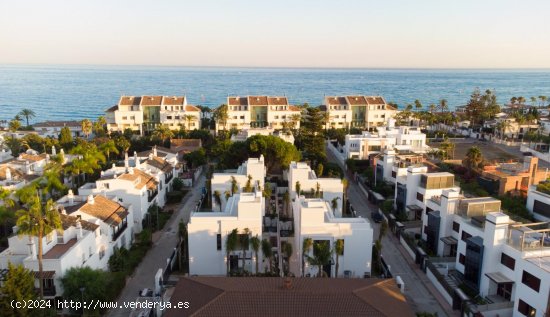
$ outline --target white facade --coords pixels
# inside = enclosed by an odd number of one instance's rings
[[[213,173],[211,181],[211,191],[213,195],[217,192],[220,194],[221,208],[214,197],[212,197],[212,206],[213,210],[225,210],[227,201],[231,190],[233,179],[237,182],[237,193],[242,192],[242,188],[245,187],[248,180],[249,175],[252,177],[251,184],[257,190],[259,185],[263,190],[264,186],[264,182],[266,175],[266,168],[264,164],[264,159],[263,155],[258,158],[250,158],[240,166],[237,170],[220,173]]]
[[[380,96],[327,96],[323,100],[330,119],[330,127],[335,128],[354,128],[352,127],[371,129],[385,125],[388,121],[388,119],[393,117],[398,110],[387,104],[385,100]]]
[[[36,123],[32,125],[35,131],[40,135],[44,137],[58,138],[61,132],[64,127],[68,127],[71,133],[72,137],[80,137],[83,135],[81,122],[77,121],[45,121],[47,122]]]
[[[371,132],[365,131],[360,135],[346,135],[345,139],[344,152],[346,158],[357,159],[369,159],[369,156],[380,153],[384,150],[389,149],[394,149],[400,151],[408,151],[416,153],[424,153],[428,152],[430,148],[426,144],[426,135],[420,131],[419,127],[414,127],[402,126],[397,128],[393,127],[393,119],[390,119],[389,126],[377,128],[377,132]]]
[[[337,240],[342,239],[344,243],[344,254],[338,258],[339,265],[338,276],[336,276],[336,269],[335,265],[330,266],[330,277],[351,277],[361,278],[365,276],[370,276],[371,270],[373,230],[369,222],[363,218],[340,218],[332,208],[329,201],[317,198],[309,199],[302,196],[296,198],[293,204],[293,210],[295,225],[294,245],[298,248],[296,259],[302,259],[303,253],[302,246],[305,239],[310,238],[314,241],[328,241],[332,251]],[[318,267],[306,264],[304,273],[299,266],[299,271],[293,273],[297,276],[318,276]],[[313,248],[306,253],[313,257]],[[336,255],[333,255],[333,263],[336,264]]]
[[[275,129],[283,129],[285,125],[293,123],[295,129],[299,128],[301,110],[297,107],[289,104],[287,97],[281,96],[258,96],[236,97],[232,96],[227,98],[227,107],[228,119],[225,126],[220,122],[216,122],[216,130],[235,128],[239,130],[244,129],[269,127]]]
[[[290,133],[279,132],[275,132],[275,130],[271,128],[250,128],[241,130],[236,134],[231,136],[231,141],[235,142],[237,141],[244,142],[249,138],[256,135],[260,135],[267,136],[272,135],[276,136],[289,143],[294,144],[294,136]]]
[[[550,194],[538,191],[536,185],[530,185],[527,198],[527,203],[526,208],[533,214],[534,218],[540,221],[550,221]]]
[[[255,273],[256,260],[258,263],[259,271],[263,272],[264,270],[261,252],[259,252],[257,260],[252,249],[248,247],[244,255],[240,247],[236,250],[231,252],[229,260],[227,259],[226,244],[227,237],[233,229],[238,229],[238,234],[244,234],[244,229],[248,228],[250,232],[249,238],[257,235],[261,240],[262,234],[262,219],[265,208],[265,200],[260,192],[236,194],[228,199],[222,213],[215,208],[210,212],[193,212],[188,223],[189,269],[189,275],[214,275],[223,276],[227,275],[227,261],[231,262],[230,270],[239,268]],[[242,261],[243,255],[246,259],[243,268]]]
[[[548,308],[550,291],[550,229],[538,230],[531,229],[529,224],[516,223],[500,210],[500,201],[491,197],[475,198],[464,198],[455,190],[445,190],[439,199],[430,200],[426,204],[432,219],[437,219],[437,230],[427,229],[433,233],[437,233],[432,240],[437,244],[437,255],[456,257],[455,269],[463,274],[468,283],[479,290],[481,296],[494,303],[508,303],[510,308],[499,310],[500,316],[545,316]],[[495,316],[490,310],[482,312],[486,316]],[[529,306],[536,311],[525,313]],[[451,252],[449,242],[455,251]],[[471,251],[482,250],[477,253]],[[507,306],[500,305],[500,309]]]
[[[407,174],[407,168],[410,166],[421,166],[423,161],[422,155],[410,154],[398,154],[398,151],[391,149],[386,149],[381,154],[376,161],[375,177],[377,182],[382,181],[388,182],[395,185],[397,177],[406,176]]]
[[[306,162],[291,162],[287,175],[290,193],[290,198],[294,199],[299,196],[296,192],[296,184],[299,183],[302,194],[306,193],[315,192],[319,187],[321,194],[321,198],[330,203],[335,200],[337,204],[337,208],[334,214],[338,217],[342,217],[343,189],[343,185],[341,180],[337,178],[317,178],[315,173]]]

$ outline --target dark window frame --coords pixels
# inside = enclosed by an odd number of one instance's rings
[[[524,301],[521,299],[519,299],[518,306],[518,312],[524,315],[525,316],[535,316],[536,314],[536,309],[528,304]]]
[[[501,254],[501,261],[500,259],[501,264],[514,271],[515,267],[515,259],[512,257],[503,252]]]
[[[452,229],[452,230],[458,233],[460,232],[460,224],[454,221],[453,220]]]
[[[538,293],[540,289],[541,279],[532,274],[524,270],[523,269],[522,278],[522,283],[527,286],[536,291]]]

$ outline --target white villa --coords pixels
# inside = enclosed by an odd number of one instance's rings
[[[81,122],[73,120],[74,121],[48,121],[37,123],[32,125],[34,129],[40,136],[45,137],[58,138],[61,132],[64,127],[68,127],[71,133],[72,137],[80,137],[83,135]]]
[[[550,193],[540,191],[537,189],[537,185],[530,185],[527,198],[527,203],[526,208],[533,214],[534,218],[540,221],[550,221]]]
[[[363,128],[369,130],[385,125],[389,118],[393,117],[397,113],[397,109],[387,104],[383,97],[379,96],[325,96],[324,103],[330,119],[330,127],[335,128]]]
[[[272,128],[250,128],[248,129],[244,129],[239,131],[238,133],[231,136],[231,141],[235,142],[238,141],[244,142],[249,138],[256,135],[261,135],[265,136],[272,135],[276,136],[289,143],[294,144],[295,139],[291,132],[287,133],[280,131],[276,131]]]
[[[138,132],[142,135],[152,131],[160,124],[166,125],[173,130],[178,130],[184,126],[187,130],[200,129],[201,111],[196,106],[188,105],[186,96],[121,96],[118,104],[106,110],[107,127],[109,132],[116,131],[122,132],[126,129],[130,129]]]

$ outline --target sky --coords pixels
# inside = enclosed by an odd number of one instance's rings
[[[550,68],[550,1],[544,0],[515,1],[503,0],[463,0],[457,1],[425,0],[315,0],[274,1],[252,0],[54,0],[0,0],[0,64],[73,64],[279,67],[353,67],[384,68]]]

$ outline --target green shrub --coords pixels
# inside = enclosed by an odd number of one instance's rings
[[[167,201],[169,204],[181,202],[183,195],[181,191],[179,191],[173,190],[175,191],[171,191],[166,194]]]

